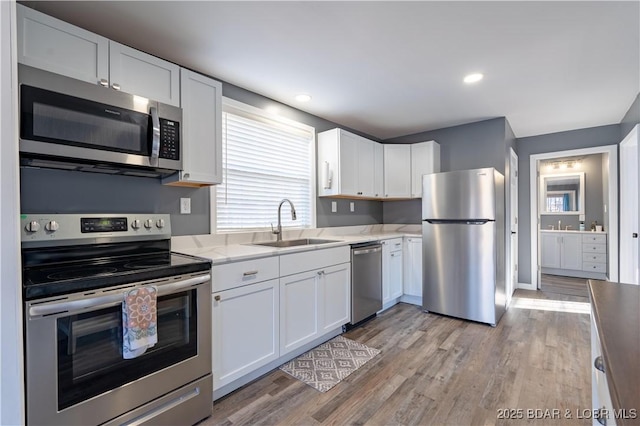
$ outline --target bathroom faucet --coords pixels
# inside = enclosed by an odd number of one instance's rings
[[[272,233],[277,235],[277,241],[282,241],[282,236],[281,213],[281,209],[284,202],[289,202],[291,209],[291,217],[293,221],[297,219],[295,208],[292,202],[288,199],[283,199],[280,203],[278,207],[278,220],[277,227],[274,231],[273,225],[271,223]]]
[[[561,227],[561,220],[559,220],[558,223],[558,230],[559,230],[563,229]]]

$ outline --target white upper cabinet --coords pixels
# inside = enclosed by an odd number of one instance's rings
[[[182,127],[182,147],[183,171],[164,179],[162,183],[180,186],[202,186],[222,183],[222,83],[202,75],[183,68],[180,72],[181,87],[180,94],[183,112]]]
[[[374,197],[378,198],[382,197],[384,189],[384,149],[382,144],[376,143],[374,145]]]
[[[384,199],[402,198],[410,198],[411,194],[411,150],[410,145],[404,144],[384,144]]]
[[[380,195],[380,189],[377,185],[378,180],[377,176],[384,172],[377,168],[382,166],[378,143],[359,136],[338,128],[318,133],[318,196],[328,196],[358,198],[374,198]]]
[[[169,105],[180,106],[180,85],[179,81],[180,67],[172,63],[112,41],[109,41],[109,53],[110,63],[109,70],[110,84],[112,88],[158,101]]]
[[[411,198],[422,198],[422,175],[440,172],[440,148],[439,144],[433,141],[410,144],[411,150]]]
[[[18,4],[18,62],[76,79],[137,95],[175,106],[180,106],[179,85],[179,66],[169,62],[109,40],[103,37]]]
[[[17,48],[18,62],[27,65],[59,74],[94,84],[108,84],[109,74],[109,39],[77,27],[19,4],[17,4],[17,25],[18,35]]]

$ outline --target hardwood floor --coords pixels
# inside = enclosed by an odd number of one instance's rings
[[[543,274],[541,276],[541,285],[540,287],[543,292],[548,293],[570,295],[582,297],[588,300],[588,296],[587,279]]]
[[[364,325],[348,332],[344,336],[382,350],[380,354],[326,393],[321,393],[279,370],[275,370],[252,383],[215,402],[212,416],[199,425],[331,425],[354,424],[387,425],[442,425],[563,424],[591,424],[589,419],[576,419],[577,415],[591,407],[589,314],[558,311],[569,306],[587,308],[581,304],[582,298],[562,296],[562,303],[541,292],[517,290],[512,306],[495,328],[485,325],[422,312],[416,305],[398,304]],[[538,418],[546,411],[558,409],[559,420]],[[512,409],[511,414],[522,419],[498,419],[499,410]],[[566,410],[573,416],[565,419]]]

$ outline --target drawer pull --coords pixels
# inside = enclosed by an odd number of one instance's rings
[[[216,295],[215,297],[214,295],[214,299],[215,301],[219,301],[221,300],[221,296],[220,295]]]
[[[598,370],[606,374],[603,360],[602,356],[599,356],[595,358],[594,363],[594,367]]]
[[[255,271],[251,271],[245,272],[244,271],[243,276],[247,277],[249,276],[253,276],[257,275],[259,271],[257,270],[253,270]]]

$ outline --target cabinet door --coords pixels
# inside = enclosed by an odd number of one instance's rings
[[[384,198],[409,198],[411,194],[411,162],[410,145],[404,144],[384,144]]]
[[[180,106],[179,88],[179,80],[180,66],[112,41],[109,41],[109,79],[112,88],[171,105]]]
[[[422,297],[422,239],[413,237],[406,239],[404,262],[404,294],[414,296]]]
[[[562,246],[560,260],[562,269],[581,270],[583,266],[582,251],[582,236],[578,233],[562,233],[561,238]]]
[[[108,66],[109,56],[108,39],[18,4],[17,8],[17,62],[94,84],[108,84],[109,72]]]
[[[341,130],[339,131],[340,139],[339,147],[340,153],[339,159],[340,177],[340,187],[339,194],[357,196],[358,191],[358,141],[357,136]]]
[[[321,296],[320,300],[321,304],[320,308],[322,313],[321,320],[321,334],[331,331],[349,322],[351,315],[351,270],[350,263],[346,263],[329,267],[320,271],[320,290]]]
[[[358,187],[357,194],[366,197],[374,197],[375,192],[374,185],[374,181],[375,171],[374,167],[375,155],[375,142],[362,138],[358,138],[358,152],[357,156],[358,182]]]
[[[403,247],[401,238],[382,241],[382,277],[383,299],[383,304],[387,303],[399,297],[403,294],[403,264],[402,249]]]
[[[278,324],[279,316],[279,285],[278,280],[271,280],[213,294],[212,318],[213,342],[213,366],[214,388],[215,390],[278,358],[279,354]]]
[[[541,232],[541,267],[552,268],[561,268],[560,257],[560,246],[561,236],[557,233],[551,233]]]
[[[384,185],[384,149],[382,144],[374,142],[374,197],[379,198],[383,197]]]
[[[440,146],[434,141],[430,141],[410,145],[411,149],[411,198],[422,198],[422,175],[427,174],[435,173],[440,171]]]
[[[181,105],[183,110],[182,145],[183,170],[180,176],[180,184],[191,185],[199,185],[218,184],[222,182],[222,83],[186,69],[180,69],[181,79]]]
[[[283,355],[313,340],[319,336],[319,288],[320,276],[319,271],[310,271],[285,277],[280,279],[280,355]]]

